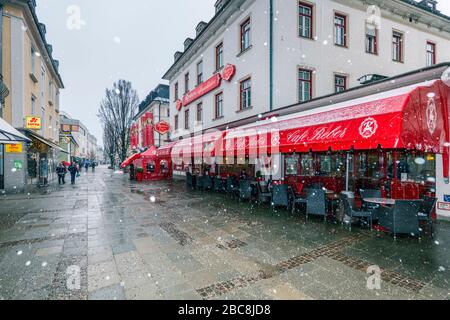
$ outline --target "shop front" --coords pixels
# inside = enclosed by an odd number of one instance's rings
[[[0,190],[17,192],[25,190],[25,171],[26,169],[24,164],[26,157],[26,150],[27,144],[31,140],[14,128],[1,118],[0,119]]]
[[[244,170],[255,178],[262,175],[266,179],[293,186],[296,190],[321,187],[331,193],[338,194],[344,192],[353,194],[357,200],[365,190],[375,190],[381,198],[402,199],[411,200],[426,196],[437,198],[440,204],[439,214],[446,216],[445,203],[450,200],[450,196],[449,173],[449,87],[439,80],[433,80],[337,104],[321,107],[291,115],[261,121],[257,124],[231,130],[226,132],[216,154],[215,161],[222,164],[218,167],[220,173],[234,175]],[[218,155],[224,158],[218,160]]]
[[[172,149],[175,143],[171,143],[160,148],[159,149],[154,146],[150,147],[147,151],[134,154],[122,163],[121,167],[124,168],[130,166],[130,177],[132,180],[143,181],[157,181],[168,180],[172,178],[173,174]]]
[[[56,171],[60,152],[68,153],[67,152],[54,143],[44,138],[29,130],[26,130],[26,134],[31,140],[31,144],[28,145],[27,156],[28,184],[36,184],[39,186],[47,186],[49,183],[57,178]]]

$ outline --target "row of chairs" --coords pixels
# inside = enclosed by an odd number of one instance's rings
[[[430,229],[432,237],[434,237],[434,224],[432,216],[438,200],[435,198],[424,196],[419,200],[396,200],[394,207],[390,208],[385,206],[375,205],[363,205],[361,209],[356,209],[353,202],[345,194],[341,194],[341,199],[345,215],[350,216],[350,231],[353,218],[363,219],[367,221],[371,229],[374,221],[378,221],[380,226],[388,230],[393,234],[395,239],[400,234],[408,234],[413,236],[417,236],[420,238],[423,232],[422,223],[427,224]]]
[[[312,186],[306,190],[306,197],[298,196],[293,189],[287,185],[274,185],[270,188],[264,187],[258,182],[253,182],[249,180],[238,180],[232,177],[225,179],[220,177],[202,176],[194,176],[188,172],[186,181],[188,188],[193,189],[223,193],[239,199],[239,201],[254,201],[260,204],[269,203],[274,211],[277,207],[284,207],[291,211],[294,215],[300,206],[306,212],[306,220],[310,215],[323,217],[325,223],[329,212],[328,207],[330,203],[327,199],[325,189]],[[422,231],[419,224],[426,223],[430,228],[433,235],[434,232],[432,215],[438,199],[423,196],[420,201],[408,200],[397,200],[393,208],[384,207],[363,202],[361,208],[356,208],[354,199],[349,199],[347,195],[341,194],[338,200],[344,214],[350,218],[349,227],[352,231],[352,220],[357,219],[367,222],[371,230],[375,221],[393,233],[395,237],[399,234],[421,235]],[[361,198],[378,198],[382,195],[379,190],[360,190]]]
[[[206,191],[207,190],[226,194],[239,199],[239,201],[254,201],[260,204],[269,203],[274,211],[278,207],[285,207],[295,213],[300,206],[305,207],[306,217],[310,215],[314,215],[323,217],[325,222],[327,217],[327,207],[326,194],[323,189],[308,189],[306,198],[302,198],[297,196],[292,188],[287,185],[273,185],[270,189],[266,186],[262,186],[259,182],[255,182],[248,180],[238,180],[230,176],[225,180],[220,177],[202,176],[194,176],[188,172],[187,177],[187,188]]]

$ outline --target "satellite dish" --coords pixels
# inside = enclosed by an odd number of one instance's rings
[[[450,68],[449,68],[445,70],[441,78],[441,79],[445,85],[446,84],[449,88],[450,86]]]

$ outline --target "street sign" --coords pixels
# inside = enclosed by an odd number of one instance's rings
[[[155,131],[160,134],[163,135],[169,132],[171,128],[170,129],[170,124],[165,121],[161,121],[155,125]]]
[[[41,119],[40,117],[28,116],[26,118],[26,127],[27,129],[40,130],[42,126],[41,123]]]
[[[6,153],[22,153],[22,144],[7,144],[6,143],[5,148]]]

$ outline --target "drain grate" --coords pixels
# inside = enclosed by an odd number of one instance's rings
[[[247,243],[242,241],[238,239],[234,239],[224,244],[226,245],[218,244],[217,247],[222,250],[235,249],[243,247],[248,245]]]
[[[169,222],[170,223],[164,223],[160,224],[160,227],[165,231],[182,246],[185,246],[193,242],[194,239],[186,233],[176,228],[174,224]]]
[[[386,270],[382,270],[381,275],[382,280],[400,287],[414,292],[419,292],[427,284],[422,281],[410,278],[400,273],[394,271]],[[350,257],[338,252],[332,255],[328,256],[333,259],[342,263],[351,268],[362,272],[366,272],[371,265],[369,262],[363,260]]]

